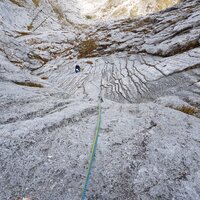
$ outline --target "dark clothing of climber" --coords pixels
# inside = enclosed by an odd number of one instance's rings
[[[80,72],[80,66],[78,65],[75,66],[75,71],[76,73]]]

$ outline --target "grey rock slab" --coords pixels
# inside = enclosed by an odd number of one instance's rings
[[[102,105],[100,133],[95,157],[87,192],[87,199],[106,199],[146,200],[165,199],[200,200],[200,131],[200,82],[199,13],[200,5],[198,0],[191,1],[187,0],[168,10],[135,19],[124,19],[116,21],[95,22],[88,27],[81,17],[75,0],[41,1],[37,8],[31,0],[20,2],[20,7],[10,1],[0,1],[0,8],[0,145],[0,200],[11,199],[15,200],[24,198],[50,200],[77,200],[81,198],[98,117],[98,99],[100,95],[103,99]],[[97,45],[90,51],[83,45],[89,38]],[[78,64],[81,68],[81,73],[75,73],[74,68]],[[60,15],[54,11],[51,4],[57,5]],[[84,49],[85,56],[80,57],[80,49]],[[26,82],[31,82],[36,87],[30,87]],[[36,84],[42,84],[41,88]]]

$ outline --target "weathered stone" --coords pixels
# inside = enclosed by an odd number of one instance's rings
[[[200,200],[200,195],[200,122],[200,39],[200,5],[198,0],[186,0],[174,7],[161,12],[135,19],[130,19],[94,24],[87,28],[80,19],[77,8],[71,6],[75,1],[52,1],[50,4],[42,0],[36,8],[32,1],[26,0],[19,6],[9,1],[0,1],[0,153],[0,199],[56,199],[76,200],[81,198],[84,182],[97,121],[97,107],[99,94],[103,97],[102,108],[102,119],[98,144],[87,193],[87,199],[109,199],[144,200],[167,199]],[[80,48],[84,41],[95,41],[95,47],[80,57]],[[81,72],[76,74],[74,68],[77,63],[81,66]],[[64,6],[68,5],[72,15],[64,12]],[[59,9],[52,8],[58,3]],[[77,20],[80,25],[73,27]],[[59,7],[63,4],[63,10]]]

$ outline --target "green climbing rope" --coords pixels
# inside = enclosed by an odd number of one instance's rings
[[[84,185],[84,189],[83,191],[81,200],[84,200],[86,196],[87,186],[88,186],[89,178],[91,173],[92,165],[94,161],[94,158],[97,146],[99,132],[100,128],[101,120],[101,103],[102,99],[103,98],[99,97],[98,106],[98,119],[96,128],[95,135],[93,142],[92,149],[89,162],[86,176],[86,180]]]

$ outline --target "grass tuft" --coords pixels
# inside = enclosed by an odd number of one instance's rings
[[[47,76],[43,76],[42,78],[41,76],[41,79],[46,80],[49,78]]]
[[[91,61],[86,61],[85,63],[92,65],[94,63]]]
[[[32,28],[33,30],[33,25],[31,24],[27,26],[27,30],[30,31]]]
[[[185,113],[189,115],[194,115],[198,113],[198,109],[194,107],[188,106],[182,105],[184,106],[182,106],[175,108],[177,110],[181,112]]]
[[[12,3],[20,7],[24,7],[24,2],[20,0],[10,0]]]
[[[38,7],[40,3],[40,0],[32,0],[36,8],[37,7]]]
[[[79,46],[79,55],[78,57],[80,58],[89,57],[92,52],[97,48],[97,45],[94,39],[87,39],[89,40],[82,41]]]
[[[58,19],[61,20],[65,18],[63,13],[62,9],[58,3],[59,2],[51,1],[53,0],[49,1],[49,3],[50,3],[53,10],[58,16]]]
[[[92,19],[92,16],[88,15],[85,16],[87,20],[88,18],[89,20]]]
[[[16,37],[20,37],[30,35],[30,33],[28,32],[24,32],[16,31],[19,35]]]
[[[22,86],[35,87],[39,88],[43,88],[43,85],[39,84],[40,83],[28,82],[22,82],[14,81],[15,84]]]

